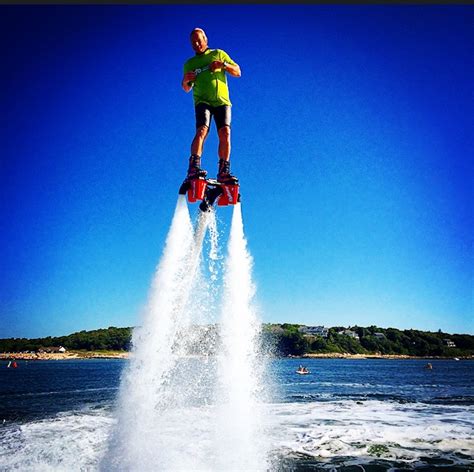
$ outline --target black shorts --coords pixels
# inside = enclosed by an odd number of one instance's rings
[[[196,128],[203,126],[210,128],[210,124],[211,118],[213,115],[217,130],[221,129],[224,126],[230,126],[231,122],[231,106],[227,105],[219,106],[215,107],[211,106],[206,103],[199,103],[195,108]]]

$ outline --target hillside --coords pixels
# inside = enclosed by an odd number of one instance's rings
[[[452,334],[441,332],[431,332],[416,330],[401,330],[394,328],[381,328],[376,326],[364,327],[331,327],[322,335],[304,333],[309,330],[300,324],[263,324],[261,340],[266,350],[270,350],[275,355],[280,356],[330,353],[372,355],[380,354],[425,357],[474,357],[474,336],[466,334]],[[53,351],[62,345],[66,350],[97,351],[128,351],[131,346],[132,327],[122,328],[110,327],[105,329],[77,332],[67,336],[30,339],[18,338],[0,339],[0,352],[7,353],[49,351]],[[193,329],[199,330],[202,338],[217,337],[216,326],[195,326]],[[200,346],[205,346],[206,342],[200,342]]]

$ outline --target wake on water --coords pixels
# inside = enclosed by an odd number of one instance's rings
[[[264,392],[262,379],[258,373],[262,371],[262,357],[258,352],[260,326],[253,304],[254,287],[251,276],[252,259],[246,247],[240,203],[234,207],[225,266],[221,268],[215,211],[200,213],[194,228],[184,196],[179,196],[162,257],[155,273],[141,327],[133,331],[131,359],[123,374],[118,401],[117,422],[111,434],[107,452],[101,464],[101,470],[267,470],[267,448],[262,431],[263,420],[262,401]],[[207,233],[210,237],[207,257],[201,257]],[[222,296],[217,292],[222,285]]]

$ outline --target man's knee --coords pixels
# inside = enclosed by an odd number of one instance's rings
[[[229,140],[230,138],[230,127],[226,125],[226,126],[221,127],[218,131],[219,138],[222,140]]]
[[[207,126],[204,125],[196,129],[195,139],[200,139],[204,140],[207,136],[209,129]]]

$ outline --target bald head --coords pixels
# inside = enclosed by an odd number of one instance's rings
[[[203,29],[199,28],[194,28],[190,35],[191,44],[193,49],[197,54],[201,54],[206,51],[208,43],[207,37]]]
[[[195,28],[191,31],[190,36],[191,37],[192,37],[194,33],[200,32],[207,40],[207,37],[205,31],[201,28]]]

